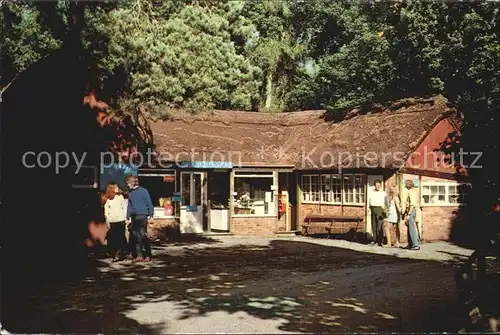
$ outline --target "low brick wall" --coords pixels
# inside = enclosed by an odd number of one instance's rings
[[[280,219],[276,218],[277,226],[277,232],[282,232],[286,231],[286,215],[283,215]]]
[[[178,220],[173,218],[174,219],[155,219],[153,223],[148,226],[148,236],[153,240],[167,240],[171,239],[176,238],[180,235],[179,224]]]
[[[425,242],[440,241],[449,241],[452,227],[457,218],[457,213],[458,207],[452,206],[429,206],[422,208],[422,222],[423,238]],[[400,226],[401,230],[401,242],[407,243],[407,228],[405,224],[401,222]],[[391,230],[391,237],[392,243],[395,243],[395,225]]]
[[[272,236],[276,234],[276,232],[285,230],[285,221],[284,216],[281,220],[276,217],[233,217],[231,232],[236,235]],[[179,223],[178,219],[155,219],[153,223],[148,226],[148,236],[154,240],[158,239],[163,240],[167,240],[176,238],[180,236]]]
[[[281,219],[279,221],[277,217],[232,217],[231,232],[236,235],[242,235],[265,236],[273,236],[277,232],[280,225],[285,223],[280,223]]]

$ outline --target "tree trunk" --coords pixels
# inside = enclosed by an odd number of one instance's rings
[[[273,78],[272,71],[269,71],[267,75],[266,84],[266,94],[265,107],[266,109],[270,109],[272,105],[272,80]]]
[[[85,24],[85,19],[84,8],[82,4],[74,1],[75,2],[70,2],[68,16],[69,38],[74,41],[81,43],[81,36],[84,24]]]

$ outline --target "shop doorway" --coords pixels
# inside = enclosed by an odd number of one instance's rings
[[[206,195],[204,189],[205,177],[203,172],[181,172],[181,186],[180,190],[181,194],[180,217],[180,233],[204,233],[204,228],[205,199]]]

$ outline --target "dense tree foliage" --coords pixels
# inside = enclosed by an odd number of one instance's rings
[[[166,0],[130,0],[122,2],[96,3],[36,2],[26,4],[1,1],[0,84],[2,91],[19,73],[69,40],[80,44],[94,81],[88,84],[112,105],[148,104],[177,107],[280,111],[323,108],[343,108],[406,97],[443,94],[465,115],[464,131],[455,141],[465,152],[481,152],[483,169],[469,169],[473,184],[470,208],[474,209],[474,221],[482,221],[476,216],[488,212],[492,205],[499,202],[499,176],[500,46],[500,6],[493,2],[423,2],[419,1],[375,2],[286,0],[282,1]],[[454,152],[457,146],[445,149]]]
[[[305,1],[159,1],[133,0],[115,4],[89,4],[85,14],[82,40],[86,49],[95,60],[102,89],[111,95],[136,101],[192,107],[282,110],[350,106],[369,101],[377,101],[407,96],[443,93],[458,103],[475,104],[476,99],[490,105],[498,94],[498,66],[499,54],[498,33],[499,7],[493,3],[397,2]],[[69,6],[65,2],[29,5],[2,2],[2,84],[6,83],[32,63],[59,47],[68,26]]]
[[[52,36],[51,32],[43,28],[40,22],[40,13],[36,8],[23,4],[2,4],[2,14],[0,17],[2,28],[0,32],[0,45],[2,65],[0,75],[1,88],[6,85],[19,73],[25,70],[29,66],[52,51],[59,47],[59,41]]]

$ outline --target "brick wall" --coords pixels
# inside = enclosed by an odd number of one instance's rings
[[[423,237],[425,242],[440,241],[446,241],[450,240],[451,228],[454,223],[457,219],[457,215],[456,215],[458,207],[451,206],[451,207],[430,206],[422,208]],[[407,228],[405,224],[401,223],[401,243],[407,243]],[[395,242],[395,226],[391,230],[391,240],[394,245]]]
[[[457,218],[457,214],[458,206],[441,207],[435,206],[422,207],[422,211],[423,233],[425,241],[430,241],[443,240],[445,241],[450,239],[450,234],[453,223]]]
[[[286,231],[286,216],[291,214],[288,213],[290,212],[289,210],[286,214],[282,215],[282,217],[278,219],[278,217],[276,222],[277,226],[277,231],[282,232]]]
[[[402,222],[399,223],[400,235],[400,242],[404,247],[407,242],[407,226]],[[390,231],[391,237],[391,243],[393,246],[396,242],[396,236],[397,238],[396,232],[397,226],[395,225],[391,225]]]
[[[299,226],[303,223],[307,215],[316,214],[335,215],[356,216],[360,216],[365,218],[365,206],[343,206],[343,210],[340,205],[314,204],[301,204],[299,222]],[[338,222],[339,229],[346,232],[350,229],[356,227],[356,222]],[[358,232],[365,232],[365,224],[364,220],[358,227]],[[308,231],[313,232],[312,229]]]
[[[231,232],[236,235],[243,235],[266,236],[273,236],[278,231],[279,225],[284,225],[284,220],[278,220],[277,217],[232,217]]]
[[[154,219],[154,223],[148,226],[148,236],[154,240],[158,239],[163,240],[168,240],[179,236],[180,232],[179,227],[179,223],[177,219]]]

